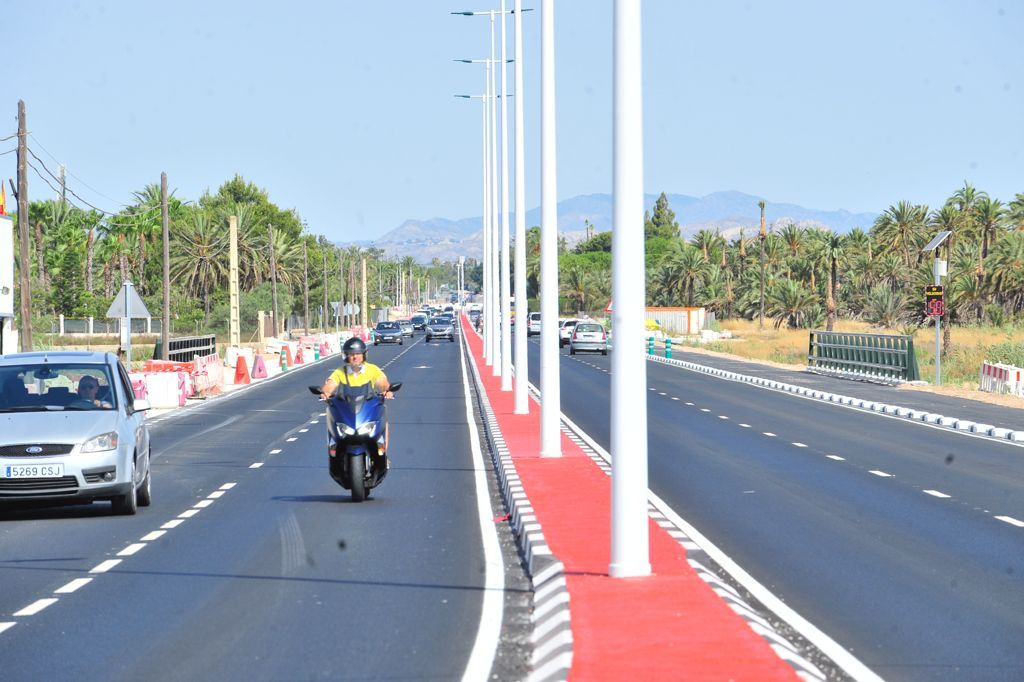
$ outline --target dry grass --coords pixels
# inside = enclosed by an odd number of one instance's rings
[[[1014,357],[1024,357],[1024,328],[970,327],[954,327],[951,331],[952,350],[949,357],[943,359],[942,372],[944,385],[940,391],[984,400],[994,396],[978,391],[978,375],[983,360],[996,361],[997,355],[1009,353]],[[725,353],[756,361],[782,365],[796,369],[806,367],[809,335],[807,330],[775,329],[770,321],[760,330],[756,321],[740,320],[721,321],[721,329],[731,331],[735,338],[710,343],[699,346],[709,351]],[[917,329],[914,335],[914,343],[921,377],[930,382],[934,380],[935,335],[933,326]],[[893,334],[904,334],[903,330],[879,328],[863,322],[853,321],[837,321],[836,331]],[[1008,402],[993,400],[988,401],[1024,407],[1024,400],[1011,397]]]

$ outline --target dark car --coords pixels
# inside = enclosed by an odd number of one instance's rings
[[[382,321],[377,324],[373,331],[374,337],[374,346],[379,345],[382,343],[392,343],[403,344],[403,337],[400,324],[396,321]]]
[[[435,338],[447,338],[454,343],[454,327],[451,319],[445,316],[430,317],[430,319],[426,327],[426,339],[428,342]]]
[[[416,314],[411,317],[411,321],[415,331],[423,331],[425,330],[428,318],[425,314]]]

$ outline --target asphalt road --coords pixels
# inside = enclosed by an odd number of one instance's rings
[[[1021,680],[1024,674],[1024,527],[1024,471],[1024,448],[728,381],[656,363],[648,363],[648,405],[649,484],[651,489],[764,585],[884,678],[894,680]],[[561,366],[562,411],[607,449],[609,445],[609,401],[611,358],[593,354],[569,356],[564,348]],[[539,386],[539,345],[530,339],[530,381]]]
[[[485,573],[457,343],[424,344],[418,336],[414,345],[372,348],[369,357],[404,387],[389,407],[393,464],[387,479],[369,501],[357,505],[327,475],[323,407],[304,387],[320,383],[337,361],[296,369],[276,379],[153,422],[153,505],[133,517],[109,517],[109,504],[0,513],[0,620],[16,624],[0,633],[3,680],[392,679],[458,679],[465,670],[480,618]]]

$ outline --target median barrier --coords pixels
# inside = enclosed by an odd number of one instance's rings
[[[809,371],[843,377],[891,382],[918,381],[920,377],[912,336],[835,332],[815,330],[810,332],[807,358]]]
[[[268,377],[267,368],[262,354],[256,354],[253,360],[253,368],[251,376],[254,379],[264,379]]]
[[[143,373],[133,372],[129,372],[129,378],[131,382],[134,396],[137,399],[148,399],[148,391],[145,381],[145,377]]]
[[[1009,394],[1024,397],[1024,370],[1015,366],[1001,363],[990,363],[986,361],[981,365],[979,387],[981,391],[1003,394]]]

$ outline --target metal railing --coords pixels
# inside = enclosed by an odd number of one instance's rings
[[[920,377],[912,336],[820,331],[810,331],[808,361],[808,370],[856,378],[879,379],[901,381],[918,381]]]
[[[215,335],[207,335],[205,336],[198,336],[170,338],[168,344],[168,360],[176,362],[190,362],[197,356],[205,356],[217,353]],[[153,359],[162,359],[162,340],[158,339],[154,345]]]

